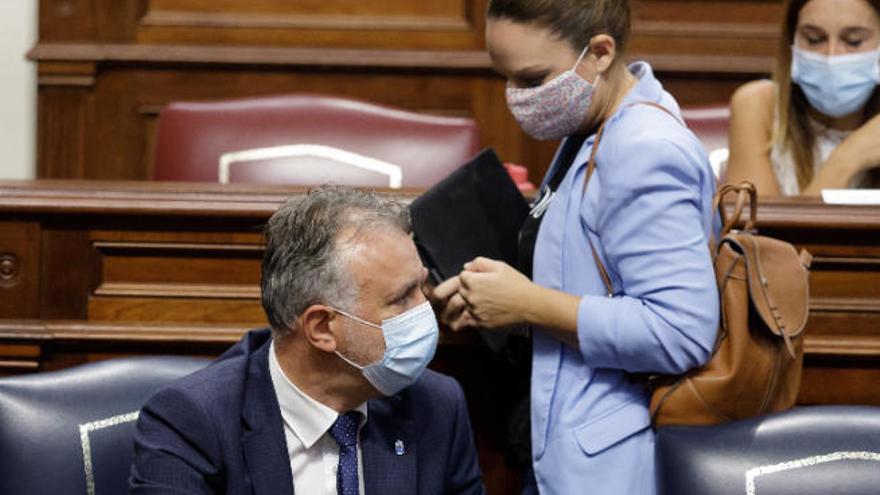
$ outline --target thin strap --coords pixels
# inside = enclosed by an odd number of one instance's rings
[[[609,298],[613,298],[614,292],[613,287],[610,278],[606,269],[600,259],[590,239],[589,240],[589,233],[587,236],[591,249],[594,260],[599,271],[601,277],[605,286],[607,295]]]
[[[585,193],[590,179],[595,169],[596,159],[599,144],[605,128],[607,120],[600,125],[595,138],[588,163],[586,175],[584,183],[584,193]],[[591,249],[593,257],[606,289],[607,295],[609,298],[613,297],[614,291],[609,275],[596,250],[588,233],[587,239]]]
[[[582,51],[578,58],[573,67],[576,68],[581,62],[584,58],[589,52],[590,45],[588,44]]]
[[[717,191],[713,201],[713,210],[718,210],[723,222],[723,226],[719,237],[724,237],[739,221],[741,216],[747,199],[749,200],[750,214],[743,230],[748,231],[753,230],[757,222],[757,193],[753,184],[748,181],[742,181],[739,185],[727,184]],[[731,192],[737,192],[737,200],[735,205],[733,214],[728,216],[723,201],[724,197]]]
[[[595,170],[596,158],[599,143],[603,134],[605,127],[607,121],[602,123],[597,131],[596,136],[592,148],[588,163],[586,175],[584,183],[584,192],[585,192],[592,174]]]
[[[583,192],[586,193],[587,187],[590,179],[596,167],[596,157],[599,145],[607,120],[600,125],[596,134],[588,164],[583,187]],[[606,289],[607,295],[610,299],[614,295],[614,291],[611,279],[594,246],[588,234],[587,239],[591,249],[593,257]],[[678,122],[684,125],[682,121],[674,114],[669,110],[663,106],[654,102],[646,101],[640,101],[628,105],[627,108],[638,105],[645,105],[654,107],[663,111],[674,118]]]

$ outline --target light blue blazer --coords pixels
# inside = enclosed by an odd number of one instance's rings
[[[537,239],[534,260],[534,279],[536,283],[582,297],[578,313],[579,349],[568,347],[537,329],[534,334],[531,404],[533,461],[538,487],[543,495],[601,494],[618,495],[655,494],[654,441],[643,384],[631,379],[627,373],[679,373],[707,362],[714,344],[718,322],[719,302],[707,237],[719,225],[711,206],[716,183],[704,149],[696,137],[672,116],[650,105],[630,105],[642,101],[656,102],[678,115],[678,105],[656,80],[648,63],[635,63],[628,68],[640,80],[607,123],[598,149],[596,170],[584,195],[583,187],[586,164],[596,136],[588,137],[544,216]],[[590,237],[613,281],[616,297],[608,298],[586,238]],[[555,159],[547,176],[551,177],[557,164]]]

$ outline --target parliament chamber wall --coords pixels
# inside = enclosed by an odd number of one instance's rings
[[[526,136],[508,113],[504,99],[504,80],[492,71],[484,46],[485,0],[388,1],[327,0],[40,0],[39,41],[29,55],[39,66],[39,107],[38,178],[150,179],[156,118],[165,104],[180,100],[210,100],[295,92],[331,93],[421,112],[472,117],[480,127],[482,144],[494,147],[505,161],[527,165],[534,181],[544,175],[557,143],[538,142]],[[685,106],[725,103],[736,86],[771,71],[782,1],[633,0],[633,34],[626,57],[650,61],[666,86]]]
[[[0,182],[0,375],[50,370],[117,356],[153,354],[216,356],[249,329],[266,324],[259,303],[259,265],[263,250],[262,225],[285,197],[303,193],[302,188],[151,182],[156,123],[160,110],[171,101],[220,99],[300,92],[336,94],[425,113],[472,117],[478,124],[483,145],[495,148],[504,160],[528,166],[533,183],[541,178],[557,146],[527,137],[508,113],[504,99],[504,80],[491,70],[483,39],[485,0],[385,1],[333,0],[40,0],[39,41],[29,55],[38,65],[38,178],[85,181]],[[875,207],[828,207],[809,200],[782,200],[762,205],[758,215],[762,232],[807,248],[814,254],[804,376],[799,404],[880,404],[880,214]],[[628,58],[649,60],[662,81],[683,106],[724,103],[739,84],[769,74],[776,45],[782,1],[636,0]],[[492,400],[497,384],[476,335],[444,333],[433,367],[458,377],[468,395],[482,466],[490,493],[515,493],[519,479],[503,463],[504,411]],[[398,191],[391,194],[409,202],[419,191]]]

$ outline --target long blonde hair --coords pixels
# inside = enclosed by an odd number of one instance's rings
[[[809,104],[801,88],[791,81],[791,69],[792,57],[791,46],[795,44],[795,36],[801,10],[810,0],[788,0],[785,5],[784,15],[774,74],[777,91],[776,100],[776,125],[773,131],[772,143],[785,151],[791,151],[796,167],[796,174],[800,188],[804,189],[812,180],[815,172],[814,157],[816,138],[815,131],[809,120],[808,108]],[[866,106],[866,120],[880,112],[880,91],[875,91]],[[880,15],[880,0],[868,0],[876,12]]]

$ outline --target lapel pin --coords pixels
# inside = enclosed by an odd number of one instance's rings
[[[398,456],[402,456],[406,453],[405,446],[402,440],[398,439],[397,439],[394,445],[395,454]]]

